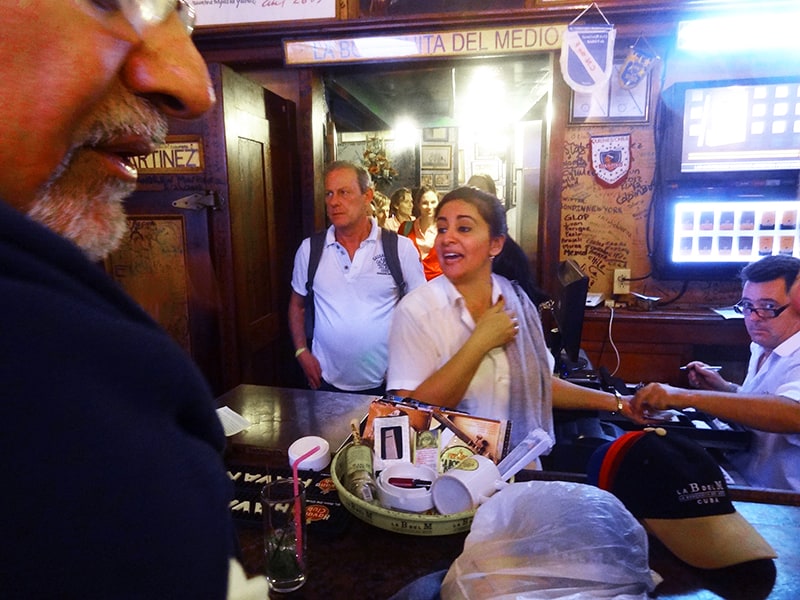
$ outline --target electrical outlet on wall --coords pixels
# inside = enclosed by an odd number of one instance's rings
[[[613,276],[613,293],[616,295],[630,294],[630,269],[615,269]]]

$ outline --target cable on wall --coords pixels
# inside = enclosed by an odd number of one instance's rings
[[[616,365],[612,373],[611,372],[611,376],[615,376],[619,369],[621,365],[621,360],[619,352],[613,339],[612,332],[612,326],[615,312],[613,307],[610,307],[610,316],[608,324],[608,336],[609,342],[611,346],[614,351],[616,359]]]

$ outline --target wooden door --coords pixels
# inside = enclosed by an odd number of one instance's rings
[[[141,169],[139,187],[128,203],[130,231],[122,247],[108,259],[107,269],[185,348],[200,366],[218,395],[242,383],[290,386],[294,365],[286,319],[291,261],[301,238],[302,212],[300,208],[294,105],[267,92],[259,85],[216,63],[209,66],[218,102],[200,121],[171,121],[169,141],[188,140],[201,148],[201,156],[194,169],[180,169],[171,164],[155,172]],[[277,160],[280,208],[276,209],[270,153],[273,146],[281,147]],[[271,132],[268,115],[278,124]]]
[[[158,189],[159,185],[151,182],[149,191],[137,191],[127,202],[128,231],[120,247],[106,259],[106,269],[126,290],[193,358],[203,372],[216,393],[223,391],[221,362],[219,356],[220,339],[219,330],[220,296],[209,248],[208,208],[179,208],[188,192]],[[198,192],[197,196],[212,198]]]
[[[230,257],[235,304],[233,319],[237,340],[239,380],[248,383],[271,383],[276,376],[275,360],[282,322],[286,316],[281,313],[278,290],[280,285],[274,210],[274,195],[271,172],[269,123],[266,118],[265,94],[263,87],[223,66],[222,71],[222,104],[226,144]]]

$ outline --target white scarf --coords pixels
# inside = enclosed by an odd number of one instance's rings
[[[530,430],[540,427],[555,440],[552,409],[552,382],[543,330],[537,309],[518,284],[498,275],[499,285],[507,306],[518,315],[519,331],[514,340],[504,347],[512,376],[510,380],[510,417],[512,424],[510,441],[512,449],[522,441]]]

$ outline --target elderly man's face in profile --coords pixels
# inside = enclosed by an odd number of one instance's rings
[[[0,0],[0,140],[0,198],[78,244],[92,260],[104,257],[118,242],[126,229],[122,200],[136,188],[136,172],[129,160],[133,156],[149,153],[166,134],[165,115],[193,119],[209,109],[214,100],[207,69],[176,13],[162,23],[149,26],[138,34],[112,3],[87,0]]]

